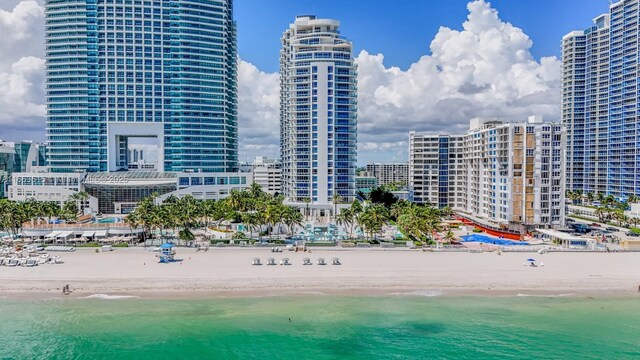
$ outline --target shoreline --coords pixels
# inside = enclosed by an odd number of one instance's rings
[[[110,289],[106,291],[80,289],[74,291],[69,295],[63,295],[61,291],[19,290],[3,290],[0,301],[88,300],[126,300],[130,299],[149,300],[196,300],[241,299],[291,297],[382,297],[467,298],[510,298],[525,297],[548,298],[593,299],[630,299],[640,297],[637,292],[622,290],[607,290],[595,291],[591,289],[510,289],[490,290],[453,288],[449,289],[384,288],[372,289],[343,289],[313,288],[302,289],[292,288],[275,293],[275,292],[252,289],[238,290],[217,290],[189,289],[187,294],[182,291],[135,289],[135,291],[128,290]]]
[[[536,254],[535,258],[546,266],[536,267],[523,266],[523,262],[529,255],[515,252],[495,253],[425,252],[417,250],[395,251],[360,249],[353,251],[322,249],[313,249],[312,253],[292,252],[273,253],[267,248],[239,249],[235,248],[211,249],[207,252],[196,252],[192,249],[178,248],[177,258],[183,258],[182,263],[158,264],[154,254],[137,247],[105,253],[81,250],[71,253],[61,253],[63,264],[52,265],[46,264],[31,268],[0,267],[0,299],[42,299],[53,298],[76,299],[99,294],[110,296],[132,296],[148,299],[197,299],[233,297],[309,296],[488,296],[551,296],[626,297],[637,296],[640,283],[640,257],[634,253],[558,253]],[[263,264],[269,256],[278,260],[288,257],[292,264],[288,266],[250,265],[254,257],[262,258]],[[329,263],[333,257],[339,257],[343,265],[316,265],[317,257],[322,257]],[[72,295],[62,296],[62,286],[70,284]],[[303,266],[301,260],[307,256],[315,265]]]

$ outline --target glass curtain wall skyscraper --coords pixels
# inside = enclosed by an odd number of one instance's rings
[[[128,144],[130,138],[157,138],[157,161],[159,171],[184,171],[195,170],[211,172],[233,171],[237,170],[237,92],[236,25],[234,21],[232,0],[47,0],[45,7],[48,164],[53,172],[67,172],[81,170],[92,172],[126,170],[128,166]]]
[[[640,136],[638,80],[637,68],[639,55],[638,40],[640,29],[638,25],[639,0],[623,0],[610,5],[610,12],[594,18],[592,26],[583,31],[573,31],[563,37],[562,44],[563,75],[562,80],[562,121],[567,126],[568,140],[568,170],[567,189],[579,190],[585,193],[600,193],[623,197],[633,194],[640,194]]]
[[[297,18],[283,34],[280,61],[281,100],[280,109],[280,139],[283,183],[283,193],[293,202],[305,202],[308,198],[312,204],[324,205],[331,204],[337,194],[345,203],[354,199],[357,146],[357,72],[352,53],[352,43],[340,35],[338,21],[304,15]]]

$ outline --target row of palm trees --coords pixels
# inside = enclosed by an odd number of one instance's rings
[[[76,196],[65,202],[61,208],[57,202],[49,201],[42,202],[32,199],[22,202],[17,202],[6,199],[0,199],[0,231],[6,232],[13,237],[17,237],[25,223],[34,223],[44,221],[48,223],[53,219],[59,219],[68,222],[75,222],[78,217],[79,209],[77,202],[81,197]]]
[[[376,235],[381,232],[383,226],[391,222],[395,222],[401,232],[408,238],[412,240],[431,242],[433,233],[440,230],[440,226],[443,216],[447,215],[447,210],[441,210],[428,205],[424,206],[403,200],[396,202],[388,208],[379,203],[365,203],[364,207],[360,202],[354,201],[349,208],[343,208],[337,216],[335,220],[349,230],[349,237],[353,239],[353,232],[354,226],[360,227],[368,238],[375,238]]]
[[[618,209],[623,211],[627,209],[629,204],[640,202],[640,197],[633,194],[629,195],[626,201],[619,201],[612,194],[606,195],[603,193],[597,193],[589,192],[585,193],[580,190],[573,191],[567,190],[566,197],[570,199],[573,204],[590,205],[597,201],[602,207]]]
[[[597,216],[600,222],[606,223],[611,222],[616,222],[619,226],[634,227],[638,227],[638,224],[640,224],[640,218],[633,217],[629,217],[625,215],[623,210],[618,209],[614,208],[602,207],[598,207],[595,211],[595,216]]]
[[[628,196],[627,201],[619,201],[612,195],[605,195],[602,193],[584,193],[579,190],[574,191],[567,191],[566,196],[571,200],[573,204],[588,205],[592,205],[596,200],[599,204],[595,211],[595,215],[599,220],[601,222],[614,222],[621,226],[629,225],[630,226],[637,227],[640,222],[640,219],[633,217],[629,217],[624,214],[624,211],[628,209],[629,204],[640,202],[640,197],[633,194]]]
[[[143,199],[140,203],[125,219],[131,228],[142,228],[145,238],[155,231],[159,231],[161,235],[166,235],[169,229],[177,232],[180,240],[189,241],[195,239],[192,229],[214,226],[219,228],[224,221],[243,223],[249,231],[252,239],[254,232],[270,235],[277,226],[280,230],[281,225],[286,225],[291,233],[296,226],[302,225],[303,215],[295,208],[283,204],[284,197],[280,195],[272,195],[263,191],[259,185],[254,183],[248,188],[241,190],[232,190],[227,198],[219,200],[198,200],[189,195],[181,198],[170,196],[161,203],[156,202],[157,194]]]

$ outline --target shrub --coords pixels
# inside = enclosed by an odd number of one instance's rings
[[[101,245],[95,242],[87,242],[89,243],[81,244],[76,245],[76,247],[81,248],[91,248],[100,247]]]
[[[126,248],[130,246],[126,243],[117,243],[119,244],[114,244],[113,247],[116,248]]]
[[[237,240],[242,240],[247,239],[247,237],[243,232],[237,231],[232,235],[232,239]]]
[[[482,233],[482,230],[477,228],[474,228],[472,232],[475,233]]]

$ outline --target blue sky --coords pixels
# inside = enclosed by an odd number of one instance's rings
[[[297,14],[315,14],[320,17],[337,19],[341,21],[341,33],[354,42],[357,55],[363,48],[372,54],[384,53],[386,66],[398,66],[404,70],[428,51],[429,44],[441,26],[460,29],[468,14],[466,6],[469,0],[356,0],[235,0],[235,16],[238,23],[238,43],[241,58],[254,64],[263,71],[276,72],[278,67],[279,38]],[[608,0],[492,0],[491,4],[499,13],[502,20],[520,28],[533,40],[532,54],[538,59],[542,56],[560,56],[560,38],[571,30],[583,29],[590,25],[590,20],[598,14],[608,11]]]
[[[341,33],[355,44],[354,55],[358,68],[358,164],[365,164],[370,161],[406,161],[408,157],[408,131],[435,133],[462,133],[468,129],[469,119],[476,117],[496,117],[504,121],[524,121],[528,115],[541,115],[551,121],[559,121],[561,90],[560,40],[568,31],[587,28],[595,16],[608,11],[609,0],[489,0],[490,4],[477,0],[234,0],[234,8],[238,29],[239,65],[238,78],[239,158],[249,161],[257,155],[279,157],[279,80],[278,76],[280,36],[297,15],[308,14],[341,20]],[[8,140],[34,139],[42,142],[45,136],[44,73],[44,0],[0,0],[0,73],[0,138]]]

